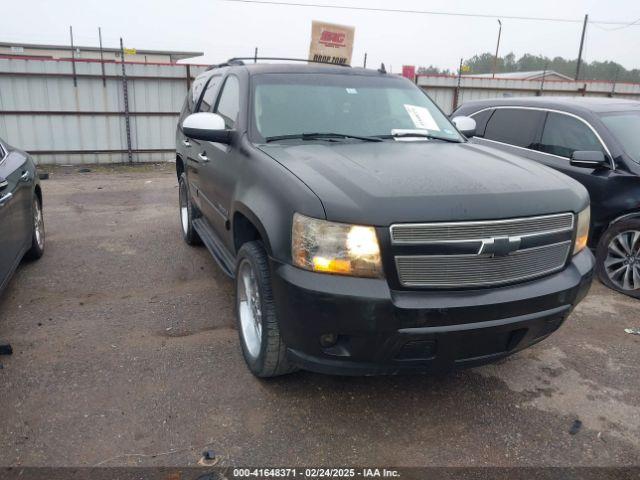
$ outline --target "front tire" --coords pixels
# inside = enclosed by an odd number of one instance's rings
[[[615,224],[606,231],[601,238],[597,248],[596,257],[597,263],[596,267],[598,276],[601,282],[610,288],[635,298],[640,298],[640,219],[629,219]]]
[[[32,223],[33,227],[32,236],[32,245],[25,255],[26,259],[35,260],[40,258],[44,255],[45,240],[44,217],[43,218],[42,206],[38,196],[34,195],[32,206]]]
[[[271,274],[267,256],[261,242],[253,241],[243,245],[238,253],[235,276],[236,292],[236,316],[239,335],[243,356],[249,369],[255,376],[263,378],[277,376],[293,372],[298,369],[290,364],[286,356],[286,347],[280,334],[280,327],[276,314],[271,285]]]
[[[185,242],[190,245],[197,245],[201,244],[201,240],[198,234],[195,230],[193,226],[194,211],[189,192],[187,180],[185,173],[181,173],[179,180],[179,206],[181,231]]]

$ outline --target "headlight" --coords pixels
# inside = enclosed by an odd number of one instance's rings
[[[578,253],[586,247],[587,243],[589,230],[590,220],[590,207],[587,207],[577,215],[577,225],[575,241],[573,251],[574,255]]]
[[[292,255],[294,266],[313,271],[363,277],[382,277],[382,272],[380,251],[375,229],[369,226],[361,226],[336,223],[312,218],[296,213],[293,218],[292,237]]]

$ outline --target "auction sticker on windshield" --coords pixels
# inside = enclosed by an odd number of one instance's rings
[[[433,131],[441,131],[428,109],[423,107],[408,104],[404,104],[404,107],[411,118],[416,128],[428,130]]]

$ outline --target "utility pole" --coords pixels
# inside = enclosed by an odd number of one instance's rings
[[[125,66],[125,55],[122,38],[120,38],[120,50],[121,58],[122,74],[123,96],[124,105],[125,123],[126,132],[127,148],[128,159],[129,163],[133,163],[132,150],[131,140],[130,119],[129,104],[128,91],[128,87]]]
[[[581,67],[583,49],[586,31],[587,26],[588,22],[588,15],[589,14],[585,15],[580,43],[579,52],[576,69],[575,81],[578,81]]]
[[[100,55],[101,67],[102,75],[103,87],[106,87],[106,81],[105,70],[103,52],[103,46],[101,32],[101,27],[98,27],[99,39]]]
[[[72,26],[69,27],[70,34],[71,56],[73,79],[74,87],[77,87],[76,66],[75,65],[75,51],[73,39],[73,33]]]
[[[364,56],[363,68],[367,69],[366,68],[367,62],[367,54],[365,51]]]
[[[614,97],[616,84],[617,82],[619,71],[619,67],[617,67],[616,70],[612,86],[611,92],[609,93],[609,97]]]
[[[255,47],[254,54],[254,63],[257,63],[258,51],[258,47]]]
[[[541,96],[543,91],[546,75],[548,68],[548,63],[546,63],[544,69],[542,77],[541,84],[539,92],[538,91],[539,96]]]
[[[463,64],[463,58],[461,58],[459,68],[457,81],[457,85],[454,91],[453,106],[452,111],[456,109],[458,105],[459,101],[459,97],[461,85],[461,81]]]
[[[492,78],[495,78],[497,67],[498,58],[499,50],[501,35],[502,24],[500,19],[498,19],[499,27],[495,57],[494,58],[494,63],[493,67]]]

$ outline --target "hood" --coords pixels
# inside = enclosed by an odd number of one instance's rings
[[[326,142],[285,145],[261,145],[260,149],[287,168],[311,188],[323,203],[328,221],[384,226],[400,222],[455,221],[497,219],[573,211],[578,212],[588,204],[588,195],[583,186],[561,173],[527,159],[489,147],[470,143],[448,143],[436,141],[404,142],[387,141],[378,143],[330,143]]]

